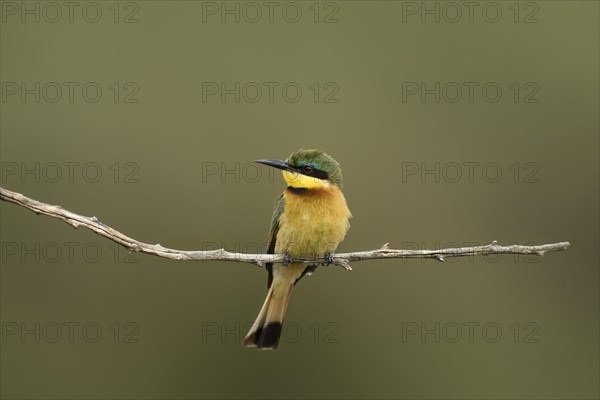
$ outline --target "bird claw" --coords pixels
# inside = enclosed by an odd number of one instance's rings
[[[331,252],[327,252],[324,257],[325,261],[326,262],[321,265],[327,266],[331,265],[333,262],[333,253]]]
[[[283,266],[287,266],[291,263],[292,259],[287,253],[284,253],[283,256],[283,260],[282,262]]]

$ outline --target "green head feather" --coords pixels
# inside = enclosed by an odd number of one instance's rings
[[[314,149],[301,149],[291,154],[286,161],[290,166],[307,175],[322,179],[326,179],[335,184],[341,188],[343,187],[343,180],[341,168],[338,162],[326,153],[322,151]],[[310,171],[303,172],[304,167],[309,167],[313,169]]]

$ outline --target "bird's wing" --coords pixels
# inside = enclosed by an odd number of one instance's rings
[[[276,243],[277,238],[277,234],[279,230],[279,224],[280,218],[284,211],[285,205],[285,199],[283,193],[277,200],[275,204],[272,219],[271,227],[269,235],[269,245],[268,249],[267,254],[274,254]],[[273,275],[272,271],[273,263],[267,263],[266,268],[268,272],[268,287],[270,288],[273,279]]]

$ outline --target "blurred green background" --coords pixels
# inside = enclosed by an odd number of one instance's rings
[[[598,212],[599,6],[595,1],[477,2],[471,13],[463,3],[368,1],[246,3],[185,1],[79,2],[71,9],[61,3],[2,1],[0,77],[2,187],[97,218],[136,239],[175,248],[264,252],[273,202],[285,186],[279,175],[250,163],[257,158],[284,158],[299,147],[324,149],[343,165],[346,197],[355,218],[340,251],[374,249],[389,241],[392,248],[435,248],[455,245],[572,242],[572,248],[543,257],[482,257],[450,261],[390,260],[356,262],[352,273],[325,266],[295,288],[280,346],[274,353],[242,348],[240,341],[264,300],[267,273],[246,263],[178,262],[128,252],[95,234],[7,203],[1,203],[1,396],[12,398],[598,398],[599,354],[599,216]]]

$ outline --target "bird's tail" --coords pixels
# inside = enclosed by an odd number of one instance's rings
[[[260,349],[275,349],[278,345],[282,329],[283,319],[287,309],[293,286],[293,281],[286,281],[282,282],[275,278],[269,290],[263,305],[256,320],[243,341],[243,345],[247,347],[256,347]]]

